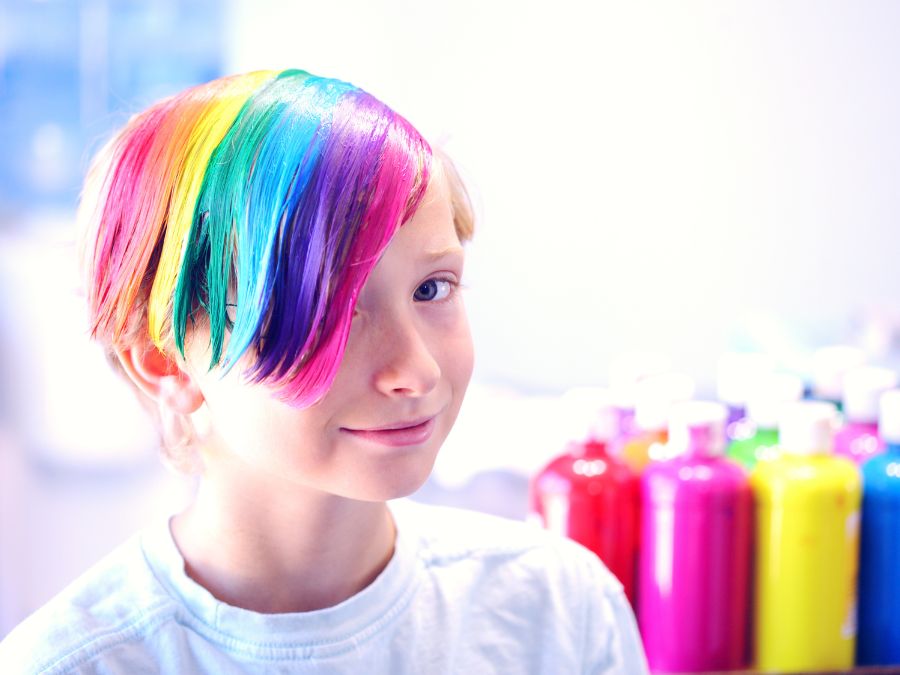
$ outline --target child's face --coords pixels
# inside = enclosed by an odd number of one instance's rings
[[[360,294],[346,350],[333,386],[321,402],[307,409],[295,409],[276,399],[270,388],[244,383],[236,369],[222,379],[217,371],[206,373],[207,355],[188,351],[190,369],[203,394],[211,419],[211,429],[204,457],[207,480],[224,470],[264,480],[272,489],[304,487],[362,500],[382,500],[410,494],[427,479],[438,451],[456,419],[473,367],[473,348],[462,298],[457,287],[463,273],[463,252],[455,232],[447,187],[438,171],[414,217],[399,229]]]

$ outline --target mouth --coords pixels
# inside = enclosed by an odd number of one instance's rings
[[[363,429],[340,428],[342,431],[355,437],[381,445],[392,447],[398,447],[422,444],[428,440],[434,431],[436,416],[434,416],[407,421],[392,423],[379,428]]]

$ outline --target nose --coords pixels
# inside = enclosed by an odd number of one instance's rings
[[[428,337],[418,325],[414,317],[398,317],[394,315],[380,333],[382,338],[378,347],[380,355],[375,374],[375,386],[381,393],[394,397],[419,397],[430,393],[437,385],[441,376],[441,369],[435,355],[430,347]]]

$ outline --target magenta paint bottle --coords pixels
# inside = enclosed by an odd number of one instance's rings
[[[670,418],[670,445],[681,453],[670,460],[649,465],[641,479],[641,548],[639,554],[638,619],[648,661],[653,672],[694,672],[745,669],[748,653],[751,543],[752,529],[752,498],[747,473],[740,465],[724,457],[726,408],[719,403],[692,401],[674,405]]]
[[[843,382],[843,402],[844,426],[836,433],[834,444],[835,454],[851,459],[859,464],[884,451],[884,444],[878,432],[879,399],[884,392],[896,387],[898,382],[896,374],[889,369],[867,366],[851,369],[845,374]]]

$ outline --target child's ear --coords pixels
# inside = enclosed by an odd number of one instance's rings
[[[138,344],[116,352],[123,369],[128,376],[143,393],[158,403],[176,412],[187,415],[196,411],[205,402],[202,393],[191,375],[182,368],[175,360],[168,357],[151,344]]]

